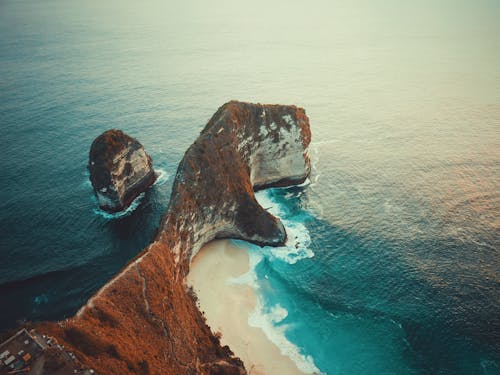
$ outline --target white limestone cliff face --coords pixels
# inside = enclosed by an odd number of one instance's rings
[[[187,151],[178,168],[167,213],[160,233],[170,233],[173,227],[185,241],[180,247],[171,241],[170,248],[174,249],[175,258],[182,268],[182,274],[186,274],[191,260],[205,243],[215,238],[238,238],[262,245],[278,246],[286,242],[286,231],[281,221],[266,211],[255,199],[254,190],[275,186],[284,186],[303,183],[310,173],[310,162],[308,151],[311,136],[309,122],[304,110],[294,106],[253,104],[232,101],[219,108],[202,132],[197,140]]]
[[[310,166],[308,154],[308,149],[304,145],[302,134],[304,127],[308,127],[307,118],[301,117],[296,115],[293,110],[288,113],[278,115],[279,121],[279,125],[272,119],[267,121],[270,116],[265,112],[272,111],[263,107],[261,116],[262,122],[260,123],[259,136],[251,149],[250,155],[247,157],[250,169],[250,178],[253,186],[257,188],[271,184],[276,184],[283,180],[294,181],[304,180],[310,173]]]
[[[96,138],[92,144],[89,156],[89,165],[90,177],[100,208],[110,212],[120,211],[127,208],[133,200],[153,183],[155,178],[151,157],[146,152],[140,143],[119,130],[112,129],[107,131]]]

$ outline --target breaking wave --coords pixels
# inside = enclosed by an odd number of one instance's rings
[[[309,247],[311,243],[309,232],[303,222],[309,214],[301,210],[295,212],[273,196],[273,189],[256,192],[256,197],[259,203],[272,214],[280,218],[287,232],[287,241],[285,245],[280,247],[262,247],[239,240],[232,240],[235,245],[249,250],[249,271],[241,276],[228,280],[232,283],[249,285],[253,288],[257,296],[255,310],[248,316],[248,324],[253,327],[260,328],[269,340],[277,346],[282,354],[290,358],[296,365],[299,370],[307,374],[322,374],[316,366],[312,356],[302,353],[299,347],[287,339],[286,334],[288,327],[284,322],[289,312],[279,304],[268,305],[264,301],[264,297],[260,289],[260,285],[256,270],[257,266],[265,259],[282,261],[292,265],[303,259],[314,257],[314,253]]]
[[[131,215],[139,206],[144,198],[145,192],[138,195],[132,202],[126,210],[114,213],[110,213],[103,210],[99,207],[98,202],[93,192],[92,184],[91,184],[88,171],[85,174],[85,180],[82,184],[82,187],[87,190],[90,190],[91,194],[91,198],[93,206],[93,212],[98,215],[106,219],[110,220],[119,219]],[[157,174],[157,178],[152,186],[161,186],[165,184],[168,180],[170,176],[166,170],[159,168],[155,169],[155,171]]]

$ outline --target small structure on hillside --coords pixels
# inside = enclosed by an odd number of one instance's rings
[[[76,358],[73,353],[65,351],[64,347],[56,343],[54,339],[38,333],[34,330],[29,332],[25,329],[22,329],[2,343],[0,343],[0,375],[12,375],[16,374],[39,375],[70,375],[74,374],[87,375],[95,374],[93,370],[83,368]]]

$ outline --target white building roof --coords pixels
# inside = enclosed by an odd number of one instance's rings
[[[8,365],[15,361],[15,358],[12,354],[10,357],[6,359],[4,363],[7,365]]]

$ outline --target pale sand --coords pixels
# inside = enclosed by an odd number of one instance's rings
[[[249,257],[247,251],[233,245],[227,240],[218,240],[210,243],[203,247],[193,260],[187,280],[188,285],[192,286],[198,296],[200,309],[204,314],[213,333],[221,332],[221,345],[228,345],[235,354],[242,359],[249,374],[254,375],[272,375],[281,374],[292,375],[296,374],[303,375],[289,357],[282,355],[278,347],[268,339],[261,329],[249,326],[248,321],[249,314],[255,309],[256,301],[256,294],[249,285],[241,285],[228,282],[231,278],[240,276],[249,270]]]

